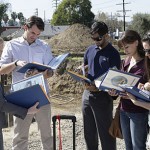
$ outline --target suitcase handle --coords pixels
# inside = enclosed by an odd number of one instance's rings
[[[56,150],[56,127],[55,129],[56,124],[56,120],[59,119],[67,119],[72,120],[73,124],[73,150],[75,150],[75,127],[76,117],[72,115],[56,115],[52,117],[53,125],[53,150]]]
[[[76,122],[76,117],[72,115],[56,115],[52,117],[52,121],[55,122],[57,122],[55,121],[59,118],[58,117],[61,119],[68,119],[73,121],[71,122]]]

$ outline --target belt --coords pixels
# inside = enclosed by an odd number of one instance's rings
[[[98,91],[88,91],[93,94],[97,94],[103,92],[100,90]]]

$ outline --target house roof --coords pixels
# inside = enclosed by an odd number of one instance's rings
[[[41,31],[40,37],[51,37],[62,32],[68,28],[70,26],[53,26],[49,24],[45,24],[45,29],[42,33]],[[22,35],[24,32],[25,31],[21,28],[22,29],[7,29],[7,30],[2,32],[1,37],[11,37],[16,38],[22,36]]]

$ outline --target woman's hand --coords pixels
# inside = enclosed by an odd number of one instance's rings
[[[108,91],[108,94],[111,96],[118,96],[118,94],[116,90],[114,89],[112,89]]]
[[[138,89],[144,89],[144,84],[140,83],[138,85]]]
[[[136,101],[135,95],[134,97],[132,94],[128,93],[127,94],[129,98],[129,100],[130,98],[132,102],[135,101]]]
[[[123,91],[124,92],[120,92],[119,95],[121,98],[125,99],[129,99],[129,95],[128,97],[127,92]]]

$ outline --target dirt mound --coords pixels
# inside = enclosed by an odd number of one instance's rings
[[[49,86],[50,86],[52,96],[54,94],[64,95],[65,94],[75,95],[74,94],[77,96],[75,97],[80,96],[81,96],[82,92],[83,92],[83,88],[82,83],[76,82],[68,73],[67,74],[65,70],[72,70],[74,71],[78,66],[82,64],[82,58],[70,58],[68,59],[56,70],[54,75],[53,77],[48,79]]]
[[[52,50],[56,53],[58,51],[70,51],[72,53],[77,53],[84,52],[87,47],[92,44],[93,44],[93,40],[91,39],[90,30],[91,29],[86,26],[81,24],[76,24],[72,25],[67,29],[63,32],[59,34],[52,37],[51,39],[47,40],[48,44],[52,47]]]
[[[83,87],[82,84],[75,81],[64,71],[67,70],[74,70],[81,64],[83,60],[83,55],[82,57],[77,54],[83,54],[88,46],[92,44],[94,44],[92,38],[91,40],[90,30],[91,29],[86,26],[81,24],[76,24],[72,25],[67,29],[63,32],[59,34],[52,37],[51,39],[45,41],[52,47],[52,52],[57,55],[58,54],[66,52],[66,51],[76,55],[76,57],[73,56],[75,55],[72,55],[61,65],[59,69],[57,69],[57,74],[55,74],[53,78],[49,78],[48,80],[52,94],[57,94],[62,95],[67,94],[74,95],[81,95],[83,91]]]

